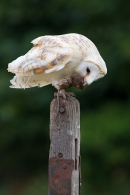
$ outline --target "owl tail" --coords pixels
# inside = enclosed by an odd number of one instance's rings
[[[34,87],[38,86],[36,87],[42,87],[50,84],[52,83],[48,80],[46,78],[44,82],[44,76],[42,75],[35,75],[25,76],[21,76],[16,74],[16,77],[15,75],[11,81],[10,79],[10,83],[13,84],[9,87],[12,88],[22,88],[22,89]]]

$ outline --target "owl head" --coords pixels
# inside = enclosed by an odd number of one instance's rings
[[[94,81],[103,77],[107,74],[107,70],[106,65],[104,61],[100,55],[99,53],[96,60],[96,56],[89,58],[84,59],[81,63],[77,68],[76,71],[80,73],[79,74],[83,76],[84,80],[84,85],[88,85],[92,83]]]

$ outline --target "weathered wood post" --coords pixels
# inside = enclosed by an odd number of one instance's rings
[[[75,97],[69,96],[66,100],[62,97],[59,97],[59,111],[57,114],[58,104],[56,97],[52,100],[50,110],[50,140],[49,165],[49,195],[80,195],[81,193],[81,186],[80,163],[80,106],[78,101]]]

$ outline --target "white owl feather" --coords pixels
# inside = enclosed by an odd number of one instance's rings
[[[83,85],[92,83],[93,81],[98,79],[104,76],[107,72],[106,64],[100,55],[95,45],[89,39],[82,35],[77,34],[73,34],[69,34],[53,36],[42,36],[35,39],[31,42],[34,44],[34,47],[24,55],[18,58],[12,62],[8,64],[8,71],[15,74],[14,78],[10,81],[12,85],[11,88],[28,88],[37,86],[42,87],[51,83],[59,90],[59,84],[62,79],[67,78],[75,74],[80,75],[81,78],[83,78]]]

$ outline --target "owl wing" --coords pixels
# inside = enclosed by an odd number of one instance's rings
[[[45,74],[60,70],[69,62],[71,57],[70,52],[70,50],[67,44],[60,39],[60,36],[44,36],[40,37],[37,37],[39,38],[33,40],[32,42],[34,45],[34,47],[28,52],[25,55],[18,58],[11,63],[10,63],[8,67],[8,71],[14,73],[18,75],[25,75],[27,76],[32,75]]]
[[[51,83],[50,76],[49,78],[48,73],[50,73],[61,70],[71,59],[71,53],[67,43],[63,42],[58,36],[51,37],[53,36],[44,36],[36,39],[31,42],[34,44],[34,47],[28,52],[25,55],[18,58],[11,63],[10,63],[8,67],[8,71],[13,73],[15,74],[14,78],[10,81],[12,85],[11,87],[14,88],[26,88],[38,86],[41,87],[47,85]]]

